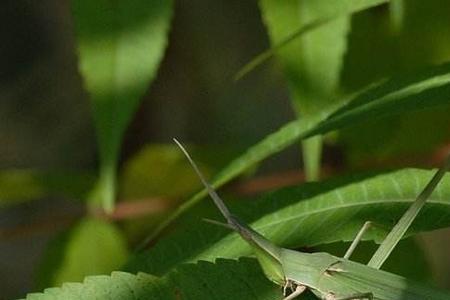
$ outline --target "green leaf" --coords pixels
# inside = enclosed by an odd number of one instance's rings
[[[238,71],[235,76],[235,80],[238,80],[271,57],[279,51],[294,42],[298,37],[317,29],[335,19],[341,17],[345,17],[351,14],[388,2],[390,0],[342,0],[330,6],[329,3],[325,1],[320,1],[320,8],[317,10],[318,14],[312,14],[312,20],[299,28],[291,28],[291,33],[283,38],[279,43],[257,56]],[[291,5],[292,1],[298,1],[296,0],[289,0],[289,1],[278,2],[277,10],[282,11],[282,5]],[[281,18],[281,22],[285,22]]]
[[[282,62],[291,93],[292,104],[299,116],[315,114],[326,108],[330,101],[339,101],[337,93],[342,64],[347,44],[347,34],[350,28],[350,16],[344,16],[329,22],[306,35],[300,36],[278,52],[277,56]],[[289,36],[293,28],[300,28],[343,5],[349,5],[344,2],[331,2],[327,0],[311,0],[301,1],[297,0],[280,2],[276,0],[264,0],[259,2],[272,45],[276,45]],[[303,156],[307,180],[317,180],[320,175],[320,162],[322,139],[317,137],[303,142]]]
[[[13,169],[0,171],[0,207],[17,204],[51,195],[70,197],[77,199],[84,199],[84,197],[92,186],[94,181],[92,174],[79,172],[55,172],[26,169]]]
[[[100,155],[100,177],[93,197],[95,201],[100,201],[106,211],[112,211],[115,195],[115,173],[123,134],[135,111],[143,95],[154,78],[167,43],[167,37],[172,11],[172,0],[152,0],[113,1],[103,0],[96,1],[82,0],[73,0],[73,13],[78,47],[80,71],[84,79],[85,86],[91,97]]]
[[[417,111],[450,104],[450,62],[442,65],[436,66],[401,77],[397,77],[387,80],[352,97],[336,110],[331,107],[320,115],[309,116],[300,120],[292,121],[268,136],[235,159],[216,176],[212,183],[215,188],[219,187],[233,179],[254,165],[289,146],[295,142],[315,135],[322,134],[356,124],[356,123],[394,115],[405,114],[409,112]],[[147,240],[154,239],[170,224],[183,213],[198,202],[205,196],[207,192],[203,190],[191,198],[181,206],[150,235]]]
[[[253,228],[278,245],[290,248],[305,246],[312,246],[340,241],[351,241],[364,222],[370,220],[387,229],[375,227],[368,232],[365,238],[379,242],[386,234],[428,182],[434,172],[414,169],[407,169],[374,176],[353,176],[329,180],[321,183],[311,183],[274,192],[257,201],[244,203],[236,207],[230,204],[233,213],[249,223]],[[173,234],[162,239],[151,249],[132,258],[126,267],[128,271],[142,271],[154,274],[163,274],[178,264],[200,260],[212,261],[217,257],[234,258],[251,254],[251,249],[238,235],[226,229],[210,225],[200,221],[204,217],[221,220],[216,214],[211,216],[198,216],[198,222],[191,221]],[[410,233],[431,230],[450,226],[450,174],[447,174],[430,198],[423,210],[413,224]]]
[[[450,64],[448,63],[438,66],[429,68],[424,71],[413,74],[401,76],[397,76],[358,95],[347,104],[337,110],[329,116],[315,128],[306,133],[305,137],[313,136],[317,134],[322,134],[337,129],[345,127],[357,122],[384,117],[392,115],[403,114],[407,112],[428,109],[442,105],[442,106],[450,104]]]
[[[339,85],[339,77],[341,70],[343,56],[346,50],[346,38],[350,25],[350,16],[343,16],[333,20],[306,35],[301,36],[279,51],[277,55],[283,65],[292,95],[292,99],[300,115],[314,114],[330,101],[338,101],[337,97],[334,97]],[[351,6],[347,1],[331,2],[327,0],[308,0],[304,1],[294,0],[280,2],[275,0],[263,0],[259,2],[265,24],[268,30],[272,45],[278,44],[291,34],[293,28],[299,28],[320,18],[336,11],[341,7]],[[361,3],[351,1],[356,7]]]
[[[399,33],[402,31],[404,21],[405,17],[405,0],[391,0],[389,3],[389,7],[390,17],[392,25],[394,32]]]
[[[150,205],[154,205],[155,210],[149,214],[125,220],[122,225],[129,241],[139,241],[158,225],[158,223],[166,217],[172,207],[177,206],[182,195],[191,194],[200,187],[200,183],[184,156],[174,144],[152,144],[144,147],[135,155],[124,163],[120,177],[119,194],[122,201],[136,202],[141,201],[145,201]],[[208,173],[201,164],[203,170]]]
[[[63,284],[61,288],[46,288],[43,293],[31,293],[27,295],[25,299],[30,300],[75,300],[82,299],[86,300],[117,299],[125,299],[129,300],[140,299],[177,299],[172,295],[167,292],[167,288],[164,284],[164,281],[156,277],[142,273],[135,275],[123,272],[114,272],[109,276],[92,276],[86,277],[82,283],[75,283],[71,282]]]
[[[450,35],[450,20],[446,13],[450,8],[450,2],[445,0],[421,1],[412,1],[396,0],[390,2],[389,10],[378,10],[377,13],[364,12],[354,17],[352,23],[352,31],[349,37],[349,45],[342,77],[343,84],[348,91],[358,89],[368,83],[385,77],[421,67],[431,63],[436,64],[450,60],[450,43],[448,39],[442,37]],[[427,111],[423,111],[403,116],[397,116],[385,119],[382,125],[377,122],[366,123],[346,129],[339,135],[339,139],[345,148],[345,155],[352,164],[366,165],[378,161],[382,163],[402,160],[402,164],[418,162],[418,157],[424,157],[431,151],[445,144],[448,140],[450,116],[449,107]],[[376,46],[377,60],[372,56]]]
[[[231,299],[254,300],[270,300],[282,298],[281,290],[265,278],[258,264],[255,259],[228,260],[218,259],[216,263],[200,262],[196,264],[182,265],[164,277],[160,278],[142,273],[135,275],[123,272],[113,272],[111,276],[97,276],[87,277],[83,283],[66,283],[60,288],[47,289],[42,293],[29,294],[26,299],[31,300],[84,299],[84,300],[121,299],[133,300],[142,299],[168,300],[183,299],[206,299],[227,300]]]
[[[450,134],[450,129],[448,125],[450,121],[450,106],[447,106],[415,112],[408,114],[386,118],[382,124],[376,121],[365,122],[357,126],[345,129],[339,135],[339,143],[347,150],[345,155],[350,166],[354,168],[360,168],[365,165],[386,161],[391,161],[403,163],[417,163],[422,157],[427,157],[429,153],[434,151],[446,143]]]
[[[112,271],[117,269],[126,261],[128,254],[126,242],[122,234],[114,225],[100,220],[92,219],[83,219],[68,231],[61,234],[48,245],[42,262],[38,270],[38,287],[42,288],[50,286],[56,286],[68,281],[78,281],[83,279],[86,275],[108,274]]]
[[[144,147],[133,157],[125,163],[121,177],[121,190],[120,194],[123,199],[136,199],[155,196],[174,197],[179,197],[191,193],[200,187],[200,184],[190,165],[186,160],[184,156],[174,144],[162,144],[158,145],[148,145]]]
[[[168,281],[178,290],[179,295],[179,299],[221,299],[225,300],[234,299],[266,299],[268,300],[279,299],[282,295],[280,288],[268,280],[261,271],[260,267],[254,259],[242,259],[238,261],[232,260],[216,259],[215,264],[201,261],[197,264],[188,264],[179,266],[167,276]]]
[[[288,81],[294,108],[302,117],[317,113],[327,109],[328,103],[342,101],[337,95],[343,59],[347,45],[347,35],[350,25],[350,14],[387,2],[387,1],[345,1],[332,2],[325,0],[292,0],[286,1],[262,0],[260,4],[263,19],[268,30],[272,47],[247,64],[237,73],[236,78],[240,78],[274,54],[281,60]],[[322,146],[322,138],[318,136],[302,142],[303,158],[306,177],[309,180],[317,180],[320,175],[320,162]]]

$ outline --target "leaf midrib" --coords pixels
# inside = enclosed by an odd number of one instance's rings
[[[263,229],[268,227],[275,226],[279,225],[279,224],[295,220],[299,218],[306,217],[329,211],[334,211],[338,209],[353,207],[353,208],[357,209],[357,207],[362,207],[375,204],[385,204],[389,203],[390,204],[409,203],[413,201],[413,199],[410,198],[406,199],[391,199],[371,201],[353,203],[347,204],[343,204],[335,206],[329,207],[323,209],[311,210],[307,212],[296,214],[292,216],[281,218],[276,221],[274,221],[260,225],[255,225],[255,229]],[[431,199],[427,201],[427,204],[440,204],[450,206],[450,204],[448,201],[438,200],[431,200]],[[262,222],[260,218],[259,220],[253,223],[254,224],[257,222]]]

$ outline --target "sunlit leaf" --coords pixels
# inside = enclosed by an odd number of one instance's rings
[[[215,178],[212,182],[213,186],[217,188],[237,177],[250,167],[284,149],[295,142],[309,137],[354,125],[360,122],[371,120],[379,120],[383,117],[402,114],[450,104],[450,64],[448,63],[399,77],[395,77],[363,91],[349,99],[346,104],[335,110],[331,106],[329,111],[324,111],[322,115],[317,115],[288,123],[277,131],[267,136],[263,140],[251,147],[244,153],[228,164]],[[153,232],[147,240],[155,238],[172,222],[191,207],[205,197],[206,193],[202,190],[182,205]]]
[[[239,206],[231,206],[231,211],[278,245],[291,248],[324,244],[341,241],[351,241],[365,221],[372,221],[381,226],[373,227],[364,238],[380,242],[431,178],[434,172],[414,169],[407,169],[373,176],[355,176],[333,179],[320,183],[311,183],[284,189],[271,193],[257,201],[243,203]],[[190,218],[188,224],[183,224],[182,229],[162,239],[151,249],[133,257],[128,264],[127,270],[148,272],[154,274],[163,274],[179,263],[201,260],[213,261],[217,257],[234,258],[253,253],[250,248],[238,235],[224,228],[207,224],[201,221],[202,218],[221,219],[217,212],[213,215],[199,216],[197,223]],[[450,173],[441,182],[412,226],[411,232],[426,231],[450,226]]]
[[[292,29],[291,33],[278,43],[257,56],[241,68],[235,75],[235,79],[238,80],[247,74],[277,53],[282,49],[288,46],[299,37],[319,28],[325,24],[338,18],[347,16],[387,2],[390,0],[342,0],[333,4],[336,5],[329,5],[329,3],[324,1],[319,1],[323,6],[319,11],[321,13],[313,16],[312,20],[299,28],[290,28]],[[277,9],[281,9],[281,4],[285,4],[290,5],[293,1],[297,3],[297,0],[291,0],[278,3]]]
[[[150,83],[154,79],[167,43],[167,37],[172,11],[172,0],[151,0],[112,1],[104,0],[95,1],[85,0],[73,0],[73,11],[79,58],[80,71],[91,100],[96,128],[100,155],[100,176],[93,200],[101,202],[104,209],[108,211],[112,211],[115,195],[115,173],[123,134]]]
[[[291,93],[291,101],[299,117],[318,113],[327,107],[330,101],[338,101],[337,93],[342,64],[347,42],[347,36],[350,26],[350,16],[342,16],[323,25],[319,28],[307,34],[299,37],[288,45],[278,51],[277,56],[282,63]],[[333,9],[337,10],[337,6],[348,5],[344,2],[331,2],[326,0],[288,1],[281,2],[276,0],[262,0],[259,5],[273,45],[277,45],[290,35],[293,28],[300,28],[328,13]],[[317,180],[320,174],[321,138],[316,137],[303,142],[303,154],[306,176],[307,180]]]
[[[143,148],[133,157],[125,163],[121,183],[121,197],[124,199],[136,199],[155,196],[176,197],[191,193],[196,189],[200,187],[197,177],[193,174],[190,166],[187,162],[184,156],[174,144],[165,145],[161,144],[159,145],[149,145]]]
[[[37,281],[40,288],[52,286],[58,286],[64,282],[73,281],[80,281],[86,276],[100,274],[109,274],[111,271],[116,270],[122,265],[127,258],[128,252],[125,239],[121,232],[112,224],[100,220],[90,219],[83,219],[68,231],[61,234],[49,244],[38,272]]]

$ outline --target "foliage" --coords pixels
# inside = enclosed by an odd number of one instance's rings
[[[450,99],[446,96],[450,89],[450,64],[440,65],[418,73],[389,80],[368,89],[351,98],[346,104],[333,111],[331,106],[321,114],[303,118],[287,124],[274,133],[269,135],[257,144],[251,147],[243,154],[235,159],[220,172],[213,182],[213,186],[219,187],[237,176],[256,163],[284,149],[299,139],[303,140],[318,134],[322,134],[369,119],[374,119],[392,115],[402,114],[409,111],[421,110],[438,106],[449,105]],[[207,194],[203,191],[196,194],[185,203],[170,217],[157,228],[150,237],[154,238],[176,218],[204,197]]]
[[[125,261],[127,257],[127,248],[125,240],[121,232],[112,224],[99,220],[86,218],[81,220],[67,232],[63,232],[52,243],[45,254],[41,267],[38,271],[38,287],[43,288],[50,286],[57,286],[65,282],[82,280],[86,274],[103,274],[108,273],[120,267]],[[87,263],[78,263],[85,260]]]
[[[236,207],[231,207],[231,210],[248,222],[259,232],[279,245],[291,248],[312,246],[341,241],[351,241],[366,220],[370,220],[382,226],[367,233],[366,238],[380,242],[386,232],[402,214],[407,206],[421,190],[434,172],[430,171],[407,169],[383,174],[343,177],[319,183],[314,183],[278,190],[257,201]],[[153,274],[164,274],[178,264],[203,260],[214,261],[215,257],[235,258],[251,254],[251,249],[239,236],[225,229],[209,225],[199,220],[195,223],[189,220],[187,225],[181,228],[189,226],[189,230],[183,229],[161,240],[149,251],[138,256],[128,265],[128,269],[133,272],[143,271]],[[436,190],[423,213],[415,222],[412,230],[416,232],[446,227],[450,225],[450,219],[442,218],[437,222],[435,217],[450,208],[450,197],[447,179]],[[206,216],[215,220],[218,214]]]
[[[310,182],[272,190],[248,200],[231,188],[223,192],[232,212],[248,222],[253,228],[278,245],[308,251],[321,250],[340,255],[365,221],[370,220],[378,224],[363,237],[366,241],[356,254],[356,260],[366,261],[373,250],[374,243],[379,243],[435,172],[418,168],[394,168],[388,163],[382,165],[383,169],[351,172],[355,166],[363,169],[365,160],[400,159],[404,153],[419,153],[425,157],[448,140],[450,96],[450,46],[444,41],[414,50],[418,36],[425,35],[430,42],[450,29],[435,20],[436,31],[429,32],[414,23],[423,15],[418,11],[434,5],[402,0],[367,0],[330,2],[325,0],[260,0],[258,8],[270,42],[269,49],[240,71],[237,76],[245,74],[271,56],[279,63],[288,87],[292,108],[296,117],[229,160],[225,151],[208,151],[206,147],[193,147],[193,155],[208,175],[217,167],[202,156],[217,156],[216,161],[229,161],[210,181],[218,189],[259,166],[265,160],[297,143],[302,143],[303,171]],[[204,223],[201,218],[222,220],[210,201],[202,201],[207,193],[204,189],[182,201],[199,187],[199,182],[179,150],[170,145],[156,143],[142,147],[135,155],[120,159],[125,133],[147,91],[156,77],[168,42],[172,16],[176,10],[172,0],[89,1],[72,0],[73,27],[80,74],[91,103],[98,148],[98,178],[89,171],[79,173],[30,170],[11,170],[0,173],[0,206],[4,207],[51,195],[87,200],[76,202],[86,208],[85,216],[50,242],[37,272],[37,286],[43,293],[29,293],[25,299],[231,299],[281,299],[280,290],[266,279],[254,259],[245,257],[251,255],[250,247],[236,234],[225,228]],[[406,236],[450,226],[450,175],[445,175]],[[416,240],[411,238],[402,242],[387,262],[386,270],[427,282],[432,277],[426,254]],[[343,151],[346,160],[333,178],[320,180],[322,151],[325,142]],[[145,235],[141,250],[130,255],[130,248]],[[129,219],[127,207],[140,202],[133,216]],[[382,44],[378,53],[370,47],[374,43]],[[144,208],[150,212],[139,219]],[[322,138],[336,132],[332,139]],[[304,299],[315,299],[311,294]]]
[[[99,147],[100,161],[100,175],[93,200],[101,203],[104,209],[110,212],[114,209],[116,178],[115,174],[123,134],[149,84],[154,78],[167,42],[167,32],[171,16],[172,0],[160,0],[148,1],[142,0],[113,2],[105,0],[92,2],[87,0],[73,0],[73,13],[79,52],[80,70],[85,81],[85,86],[91,97]]]
[[[239,299],[273,299],[278,294],[278,290],[257,270],[257,263],[252,259],[244,259],[240,261],[226,260],[218,260],[215,264],[204,262],[194,265],[183,265],[164,277],[156,277],[143,273],[135,275],[122,272],[113,272],[111,276],[99,276],[87,277],[83,284],[66,283],[60,288],[47,289],[43,294],[29,294],[26,299],[32,300],[36,299],[108,299],[112,296],[121,299],[197,299],[204,299],[212,297],[216,299],[230,299],[230,297],[239,297]],[[223,285],[224,279],[229,284]]]
[[[85,172],[78,173],[58,172],[45,172],[34,170],[14,169],[16,170],[8,170],[0,172],[0,207],[5,207],[13,205],[37,198],[41,198],[50,195],[60,195],[77,199],[83,199],[93,184],[94,180],[92,174]]]

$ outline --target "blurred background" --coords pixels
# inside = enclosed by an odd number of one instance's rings
[[[174,151],[171,140],[173,136],[190,144],[209,174],[213,174],[245,149],[297,116],[282,68],[276,59],[271,59],[237,82],[232,81],[235,73],[255,56],[271,46],[257,1],[222,0],[218,1],[195,0],[187,1],[175,1],[168,44],[156,78],[145,94],[137,112],[126,132],[120,157],[119,178],[119,200],[151,199],[141,206],[125,205],[117,219],[135,219],[136,222],[120,223],[121,229],[127,232],[123,253],[118,254],[125,262],[127,254],[159,220],[147,221],[135,211],[144,210],[149,214],[169,211],[177,204],[176,200],[199,187],[185,166],[179,166],[180,157]],[[0,300],[19,297],[50,282],[42,279],[52,265],[47,259],[63,238],[60,234],[87,212],[83,202],[86,192],[92,187],[98,163],[95,134],[89,99],[78,71],[73,21],[69,1],[34,0],[3,1],[0,11],[0,228]],[[341,93],[351,93],[374,81],[424,66],[448,61],[450,57],[450,2],[443,0],[425,1],[397,1],[404,4],[401,16],[393,14],[393,9],[385,5],[352,16],[340,79]],[[380,122],[367,122],[327,137],[323,160],[324,172],[328,176],[369,168],[378,169],[406,166],[436,167],[450,145],[450,109],[441,108]],[[300,147],[296,145],[263,163],[253,175],[264,179],[261,187],[236,183],[236,192],[252,194],[302,180]],[[420,236],[421,243],[430,245],[432,250],[426,255],[441,286],[450,286],[450,272],[441,264],[449,262],[447,256],[450,240],[447,230]]]

